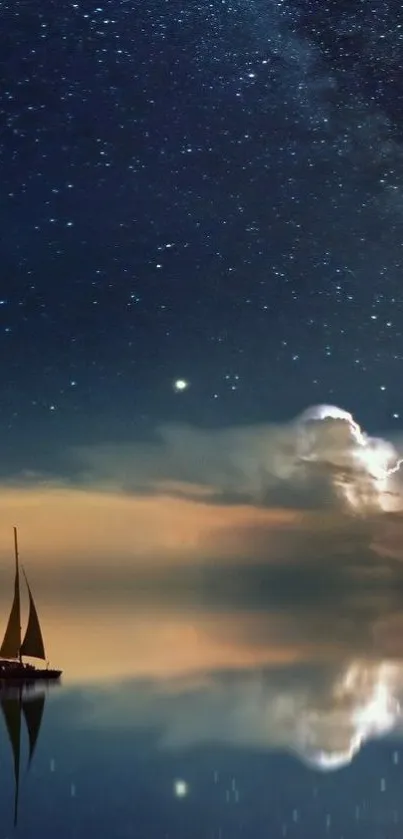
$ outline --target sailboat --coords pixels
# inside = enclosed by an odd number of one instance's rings
[[[30,664],[23,662],[23,655],[46,661],[43,638],[37,611],[30,587],[24,569],[23,572],[27,588],[29,600],[29,617],[24,637],[22,640],[21,629],[20,576],[17,528],[14,528],[15,568],[14,597],[0,652],[0,683],[14,681],[52,680],[58,679],[63,671],[46,668],[37,668]]]

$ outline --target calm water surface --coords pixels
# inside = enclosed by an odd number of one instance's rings
[[[233,839],[237,837],[361,838],[402,837],[403,753],[400,736],[400,700],[403,695],[403,662],[395,645],[403,624],[399,611],[383,610],[369,598],[359,608],[356,601],[337,618],[337,605],[243,609],[190,607],[145,603],[134,607],[129,601],[100,609],[85,603],[44,608],[44,628],[50,640],[52,663],[65,667],[62,686],[20,697],[9,693],[2,696],[3,721],[0,737],[2,768],[0,837],[13,836],[16,780],[18,776],[18,835],[22,837],[143,837],[149,839]],[[28,769],[30,746],[34,754]]]

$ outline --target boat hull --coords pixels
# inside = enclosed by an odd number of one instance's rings
[[[37,669],[33,667],[17,666],[4,668],[0,667],[0,684],[5,683],[16,682],[20,683],[22,682],[29,683],[27,682],[45,681],[43,682],[58,680],[62,676],[62,671],[48,668],[49,669]]]

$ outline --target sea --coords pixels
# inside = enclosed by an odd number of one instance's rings
[[[110,592],[95,599],[91,590],[53,604],[42,597],[41,621],[51,665],[64,669],[60,684],[1,691],[0,753],[1,757],[0,837],[79,839],[102,836],[111,839],[267,839],[402,839],[403,766],[401,701],[403,672],[398,640],[403,634],[403,613],[384,610],[372,591],[350,601],[338,591],[318,593],[300,585],[298,590],[281,592],[278,586],[266,601],[258,584],[253,597],[237,596],[235,582],[230,592],[217,590],[214,598],[156,597],[145,591],[118,597]]]

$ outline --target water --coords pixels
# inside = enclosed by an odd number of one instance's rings
[[[298,839],[397,837],[401,835],[403,756],[399,734],[403,668],[396,648],[403,615],[382,606],[381,598],[368,591],[343,600],[316,597],[316,606],[307,591],[291,604],[284,596],[281,603],[263,608],[256,597],[251,608],[231,606],[217,591],[215,607],[182,597],[179,605],[171,595],[154,599],[143,592],[97,603],[89,590],[75,601],[43,602],[43,621],[49,641],[52,664],[65,668],[62,686],[46,690],[42,720],[31,766],[26,772],[29,749],[26,722],[22,717],[19,776],[18,835],[22,837],[88,837],[168,839],[234,839],[238,837],[294,837]],[[15,786],[12,741],[4,721],[0,733],[2,837],[13,836]],[[2,695],[3,712],[18,707],[18,698]],[[35,697],[21,697],[35,709],[42,703]],[[237,590],[233,575],[232,599]]]

